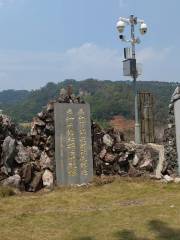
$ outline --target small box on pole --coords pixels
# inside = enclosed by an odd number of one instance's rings
[[[124,48],[124,59],[132,59],[132,49],[130,48]]]
[[[127,59],[123,60],[123,75],[126,76],[133,76],[137,74],[136,65],[136,59]]]

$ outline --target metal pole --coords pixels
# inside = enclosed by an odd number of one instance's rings
[[[141,142],[140,125],[139,122],[138,105],[138,96],[136,80],[137,78],[137,69],[135,68],[136,70],[134,74],[133,75],[134,92],[135,102],[135,142],[136,144],[140,144]],[[135,27],[134,16],[132,15],[130,16],[131,28],[131,37],[132,53],[132,58],[135,59],[136,59],[135,46]]]

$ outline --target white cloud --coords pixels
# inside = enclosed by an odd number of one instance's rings
[[[104,78],[106,75],[106,79],[114,78],[118,79],[119,73],[116,77],[117,71],[120,71],[121,61],[120,55],[118,51],[106,48],[102,48],[97,46],[94,44],[90,43],[86,43],[78,48],[71,49],[64,53],[63,56],[64,73],[66,72],[67,75],[71,76],[76,76],[78,72],[81,79],[85,78],[89,76],[90,77]]]
[[[140,62],[157,61],[163,61],[163,60],[168,58],[169,54],[171,54],[172,48],[172,47],[165,48],[159,49],[158,50],[151,47],[147,48],[145,48],[139,51],[137,55],[137,57]]]
[[[50,81],[60,81],[69,78],[80,80],[91,77],[100,79],[119,80],[123,79],[122,72],[121,51],[115,50],[113,49],[100,47],[92,43],[86,43],[78,47],[67,50],[63,53],[49,52],[32,52],[4,51],[0,51],[0,76],[1,88],[20,88],[18,89],[27,88],[37,88]],[[163,68],[169,64],[169,57],[171,53],[171,48],[166,48],[157,50],[152,48],[146,48],[137,52],[138,60],[143,63],[143,67],[144,79],[149,80],[160,80],[167,80],[168,74],[162,75],[162,71],[157,68]],[[157,69],[156,73],[152,74],[152,69]],[[155,79],[156,74],[160,79]]]
[[[69,78],[73,78],[79,80],[91,77],[101,79],[122,79],[122,71],[121,54],[116,50],[100,47],[92,43],[86,43],[79,47],[70,49],[62,53],[50,52],[29,52],[7,51],[0,51],[0,76],[1,88],[36,88],[41,86],[50,81],[60,81]]]

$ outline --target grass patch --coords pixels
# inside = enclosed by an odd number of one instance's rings
[[[13,189],[9,187],[2,186],[1,188],[0,186],[0,198],[3,198],[13,196],[16,194],[14,190],[15,189]]]
[[[180,185],[176,184],[165,184],[148,180],[116,178],[105,181],[105,185],[100,182],[96,182],[93,186],[70,188],[60,188],[50,193],[24,194],[10,198],[0,198],[0,239],[7,240],[60,240],[133,240],[180,240]]]

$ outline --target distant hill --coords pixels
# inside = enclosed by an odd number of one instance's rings
[[[6,104],[13,104],[13,105],[25,100],[29,95],[31,93],[25,90],[5,90],[1,92],[0,93],[0,103],[1,105]]]
[[[105,80],[107,81],[100,81],[92,79],[88,79],[83,81],[66,80],[57,84],[53,83],[49,83],[45,86],[40,89],[31,91],[21,91],[9,90],[0,92],[0,108],[4,110],[8,114],[16,121],[20,122],[24,122],[31,121],[32,117],[42,109],[42,107],[46,105],[49,100],[53,99],[58,96],[60,88],[65,87],[72,85],[75,94],[79,94],[79,89],[85,93],[85,100],[90,103],[91,107],[92,117],[98,121],[109,120],[114,116],[121,115],[131,120],[134,116],[134,105],[133,86],[131,81],[116,81],[116,82]],[[166,122],[166,120],[168,113],[168,107],[171,96],[178,83],[170,82],[172,83],[164,82],[147,82],[138,82],[138,89],[142,91],[148,91],[153,93],[154,97],[154,113],[156,121],[162,123]]]

